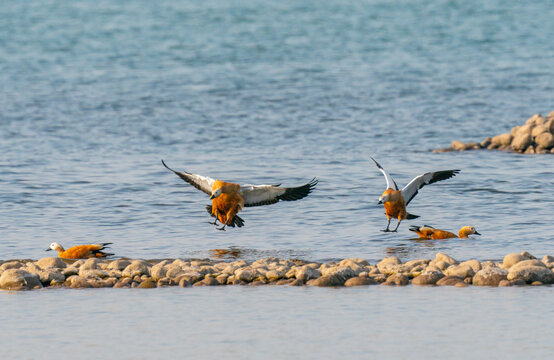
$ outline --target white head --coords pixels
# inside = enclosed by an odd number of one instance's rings
[[[216,198],[221,195],[222,191],[222,189],[220,188],[218,188],[213,191],[212,192],[211,197],[210,195],[210,200],[212,200]]]
[[[64,251],[64,249],[59,243],[55,242],[53,242],[53,244],[52,242],[47,250],[46,248],[46,251],[55,250],[60,251]]]
[[[382,204],[389,201],[390,197],[390,194],[385,194],[387,195],[384,195],[380,197],[379,196],[378,204]]]

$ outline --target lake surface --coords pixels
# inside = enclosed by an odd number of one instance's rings
[[[247,260],[270,256],[322,260],[358,257],[374,262],[391,254],[406,260],[433,257],[438,250],[459,259],[501,259],[506,253],[526,250],[536,256],[554,255],[554,156],[528,156],[499,152],[431,153],[431,149],[448,146],[452,140],[475,141],[508,131],[539,111],[544,116],[554,109],[554,22],[552,1],[325,1],[185,1],[116,3],[108,1],[3,1],[0,14],[0,259],[44,257],[52,240],[68,246],[85,243],[112,242],[112,253],[129,258],[208,257],[210,249],[238,247]],[[396,323],[383,335],[376,329],[390,318],[438,336],[456,356],[456,343],[442,337],[463,322],[467,337],[457,334],[459,342],[477,341],[484,353],[489,342],[507,346],[498,350],[514,356],[522,347],[501,339],[495,321],[504,308],[541,313],[532,303],[552,296],[552,287],[543,289],[477,290],[364,290],[328,291],[275,288],[264,290],[161,290],[157,292],[47,291],[0,296],[23,313],[34,312],[37,324],[55,320],[52,333],[23,328],[18,314],[2,311],[4,328],[16,328],[46,347],[45,333],[53,336],[52,349],[68,344],[68,333],[95,335],[113,349],[118,343],[100,324],[130,333],[137,356],[147,353],[141,331],[155,323],[160,335],[170,333],[167,350],[187,336],[196,339],[193,349],[225,354],[228,347],[253,353],[289,346],[309,357],[331,347],[324,337],[303,331],[306,325],[328,324],[330,340],[347,343],[334,354],[358,358],[358,349],[370,350],[369,333],[393,355],[407,355],[393,345],[398,341],[416,342]],[[160,158],[174,168],[238,183],[300,185],[318,176],[318,188],[305,200],[243,210],[244,228],[216,232],[204,207],[209,198],[163,168]],[[408,209],[421,218],[403,223],[397,233],[381,233],[387,221],[377,199],[385,188],[384,179],[369,158],[373,155],[402,186],[422,172],[455,168],[463,171],[452,179],[423,188]],[[464,240],[414,241],[408,225],[426,224],[456,232],[463,225],[474,225],[482,236]],[[474,319],[425,325],[433,309],[442,309],[444,316],[467,314]],[[85,312],[76,323],[56,312],[78,304]],[[208,335],[212,325],[232,336],[224,345]],[[517,339],[531,344],[542,335],[517,332]],[[256,329],[238,340],[233,326]],[[291,300],[300,306],[294,312],[278,311]],[[263,330],[281,338],[255,341]],[[266,311],[250,319],[248,309],[259,306]],[[502,331],[522,323],[509,317]],[[460,307],[445,307],[461,293]],[[357,326],[358,332],[339,333],[348,326]],[[482,302],[482,311],[469,306],[474,301]],[[271,326],[285,329],[284,335],[272,331]],[[201,307],[206,301],[220,312]],[[544,324],[536,317],[531,323],[540,328]],[[107,313],[98,304],[112,304]],[[341,315],[326,309],[341,308]],[[304,300],[322,308],[307,307]],[[538,345],[528,351],[546,350]],[[224,316],[232,308],[233,317]]]

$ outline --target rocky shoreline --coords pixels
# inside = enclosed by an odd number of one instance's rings
[[[408,285],[445,285],[461,287],[476,286],[546,285],[554,283],[554,256],[545,255],[540,261],[527,252],[506,254],[502,262],[471,260],[460,262],[443,253],[437,253],[434,259],[422,259],[403,262],[397,257],[388,257],[373,265],[362,259],[352,258],[336,262],[325,263],[286,259],[270,258],[261,259],[251,262],[240,260],[230,262],[206,259],[129,260],[125,259],[109,260],[95,258],[84,260],[67,260],[51,257],[38,260],[20,260],[0,261],[0,288],[6,290],[25,290],[47,288],[125,288],[150,288],[174,286],[259,285],[319,286],[326,287],[385,285],[401,286]]]
[[[545,117],[539,114],[537,114],[528,119],[524,125],[513,127],[510,132],[487,138],[480,142],[474,142],[464,143],[455,139],[449,148],[432,150],[434,152],[439,152],[460,151],[486,149],[487,150],[497,150],[514,152],[526,154],[554,154],[554,110]]]

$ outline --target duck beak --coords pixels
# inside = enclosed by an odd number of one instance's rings
[[[209,199],[212,200],[215,198],[214,194],[213,196],[212,194]]]
[[[377,203],[378,204],[382,204],[383,203],[381,199],[379,199]]]
[[[49,248],[44,251],[51,251],[53,249]]]
[[[474,234],[477,235],[482,235],[478,232],[476,230]]]

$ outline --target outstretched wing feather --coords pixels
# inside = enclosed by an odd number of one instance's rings
[[[162,159],[162,163],[166,168],[174,173],[182,179],[197,189],[200,190],[209,195],[211,195],[212,191],[213,183],[214,185],[215,180],[209,177],[199,175],[186,172],[182,172],[176,171],[168,167]]]
[[[398,190],[398,187],[394,180],[393,180],[391,176],[376,160],[371,157],[370,157],[375,163],[379,170],[382,172],[385,177],[387,185],[387,188],[391,188],[395,190]]]
[[[267,205],[273,204],[279,202],[280,200],[287,201],[293,201],[301,199],[309,195],[313,190],[318,182],[319,181],[315,178],[306,184],[298,187],[280,187],[272,185],[261,185],[257,186],[249,185],[241,186],[240,192],[245,201],[244,206],[247,207]]]
[[[407,185],[402,189],[402,194],[406,202],[407,206],[413,198],[417,195],[419,189],[426,185],[451,178],[461,171],[457,169],[452,170],[448,170],[433,172],[426,173],[416,177]]]

